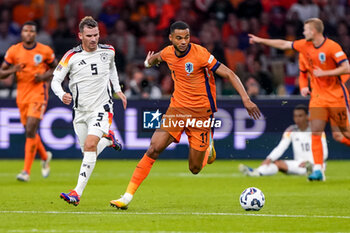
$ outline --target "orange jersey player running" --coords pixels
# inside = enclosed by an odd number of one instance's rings
[[[323,154],[322,149],[321,136],[329,119],[331,124],[337,126],[345,137],[350,139],[350,129],[348,121],[347,109],[348,105],[348,94],[340,76],[349,72],[350,69],[348,60],[340,45],[333,41],[323,35],[324,28],[323,23],[319,18],[312,18],[304,21],[304,33],[305,39],[297,40],[293,42],[284,40],[264,39],[250,34],[250,43],[259,43],[283,50],[290,49],[294,49],[303,55],[306,60],[309,73],[311,77],[311,85],[312,89],[309,107],[312,136],[312,150],[315,164],[313,173],[307,178],[311,181],[313,180],[320,181],[325,181],[325,177],[323,165]],[[301,90],[301,94],[305,96],[310,93],[309,87],[305,86]]]
[[[145,66],[150,67],[159,63],[165,61],[170,69],[175,86],[170,105],[162,120],[165,122],[186,122],[186,120],[203,121],[210,120],[217,108],[216,103],[214,72],[230,81],[242,98],[243,103],[249,114],[252,118],[257,119],[261,116],[260,111],[256,105],[250,100],[239,78],[229,69],[224,65],[218,62],[204,47],[190,42],[190,30],[188,25],[180,20],[171,25],[169,39],[172,45],[166,47],[158,53],[149,52],[145,61]],[[152,137],[150,145],[147,151],[136,167],[125,193],[120,199],[110,201],[111,205],[117,208],[126,209],[136,191],[143,181],[148,175],[155,161],[164,150],[173,142],[179,142],[183,130],[187,134],[189,143],[189,169],[194,174],[198,174],[206,164],[214,162],[216,155],[213,147],[212,132],[210,127],[183,124],[172,127],[166,127],[163,123],[161,128],[157,129]]]
[[[29,181],[32,164],[35,158],[37,151],[42,159],[42,173],[43,177],[47,177],[50,171],[49,162],[52,156],[51,152],[47,152],[42,143],[40,137],[37,132],[39,125],[47,106],[48,100],[48,82],[52,77],[53,70],[56,65],[55,55],[51,48],[43,44],[36,42],[37,25],[33,22],[26,22],[23,26],[21,32],[22,42],[14,45],[9,48],[5,56],[0,72],[0,78],[6,78],[12,74],[16,74],[17,80],[17,97],[16,101],[20,112],[20,119],[25,128],[26,137],[25,148],[25,158],[23,171],[16,176],[19,181]]]

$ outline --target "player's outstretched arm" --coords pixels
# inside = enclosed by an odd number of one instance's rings
[[[339,67],[336,68],[331,70],[323,70],[319,67],[316,67],[313,72],[313,73],[316,77],[333,76],[339,76],[345,74],[349,74],[350,72],[350,66],[348,61],[344,61],[346,62],[342,62]]]
[[[255,43],[259,44],[263,44],[272,47],[282,50],[292,49],[292,43],[291,41],[276,39],[266,39],[259,37],[256,36],[252,34],[248,34],[250,44],[255,44]]]
[[[4,79],[20,70],[21,69],[21,65],[19,64],[11,66],[4,62],[1,67],[0,72],[0,79]]]
[[[157,65],[161,62],[163,61],[160,55],[160,52],[156,53],[153,52],[155,51],[149,51],[146,58],[144,62],[145,67],[148,68],[154,66],[152,65]]]
[[[249,116],[256,120],[260,118],[261,114],[259,108],[251,101],[240,80],[236,74],[222,63],[218,68],[215,72],[215,73],[224,78],[228,78],[231,83],[233,87],[234,87],[241,97],[244,105],[246,109],[248,112]]]

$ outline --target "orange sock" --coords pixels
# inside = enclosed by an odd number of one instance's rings
[[[346,146],[350,146],[350,140],[347,138],[345,137],[344,136],[340,142],[346,145]]]
[[[30,174],[31,167],[35,157],[37,150],[37,143],[36,138],[28,138],[27,136],[25,144],[25,153],[24,168],[23,170]]]
[[[207,164],[208,159],[210,151],[210,147],[208,147],[205,153],[205,154],[202,164],[202,168],[204,168]]]
[[[143,181],[148,175],[152,167],[155,160],[149,157],[145,154],[144,155],[140,161],[137,165],[135,169],[131,179],[127,188],[126,192],[131,194],[134,195],[134,194]]]
[[[312,151],[314,160],[314,164],[317,165],[321,165],[323,168],[323,150],[321,138],[321,135],[312,135]]]
[[[35,137],[37,144],[37,150],[39,155],[42,160],[46,160],[47,158],[47,152],[43,144],[39,135],[40,134],[36,134],[36,137]]]

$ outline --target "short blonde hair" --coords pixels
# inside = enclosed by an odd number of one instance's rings
[[[324,25],[322,21],[323,20],[321,20],[318,18],[309,18],[311,19],[307,19],[304,23],[304,25],[308,24],[312,24],[313,26],[316,30],[318,32],[322,34],[324,30]]]
[[[81,20],[79,24],[79,31],[82,32],[83,32],[83,30],[85,26],[89,28],[93,28],[98,27],[98,25],[97,21],[94,20],[93,17],[89,16],[87,16],[82,19]]]

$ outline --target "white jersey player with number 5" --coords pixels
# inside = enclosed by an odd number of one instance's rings
[[[293,117],[295,124],[287,128],[278,146],[272,151],[258,168],[254,169],[242,164],[239,165],[239,170],[244,174],[250,176],[260,176],[273,175],[280,171],[288,174],[301,175],[305,175],[312,172],[312,167],[314,163],[311,147],[312,135],[308,120],[308,110],[306,106],[302,105],[297,105],[294,110]],[[288,148],[291,143],[292,143],[294,158],[293,160],[278,160]],[[324,162],[328,156],[328,150],[325,133],[323,132],[322,139]]]
[[[113,131],[109,130],[113,116],[112,89],[121,99],[125,110],[127,102],[125,95],[120,90],[118,74],[115,65],[115,52],[113,46],[99,44],[99,34],[98,23],[91,17],[89,16],[82,19],[79,25],[79,37],[82,41],[82,44],[68,51],[61,60],[55,71],[51,86],[55,94],[67,105],[71,103],[72,98],[74,103],[73,108],[74,114],[73,124],[75,132],[79,139],[80,146],[84,156],[80,170],[77,186],[69,193],[61,193],[60,197],[70,204],[78,205],[84,189],[94,168],[98,154],[107,146],[111,147],[118,151],[121,150],[121,144],[115,139]],[[72,95],[64,91],[61,85],[66,75],[69,75],[69,88]]]

